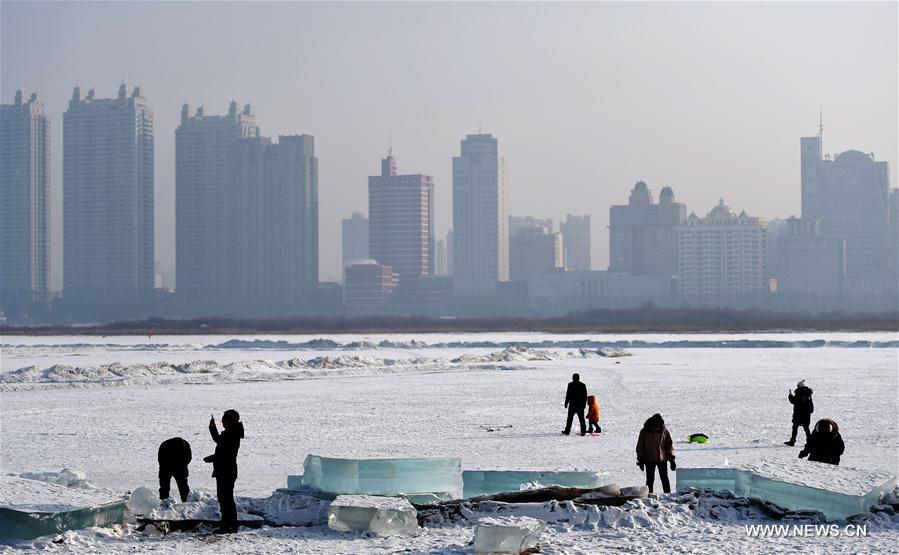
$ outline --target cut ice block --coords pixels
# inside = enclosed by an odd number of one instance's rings
[[[160,506],[160,500],[157,494],[145,487],[137,487],[131,494],[127,502],[127,506],[130,511],[136,515],[145,515],[156,509]]]
[[[0,480],[0,538],[29,539],[66,531],[123,522],[125,510],[125,502],[121,500],[112,501],[118,496],[102,490],[74,489],[59,485],[19,478],[3,476]]]
[[[321,491],[308,485],[304,485],[302,479],[302,475],[289,475],[287,478],[287,490],[296,493],[302,493],[309,496],[321,499],[333,499],[336,494]],[[449,501],[459,496],[453,492],[427,492],[429,493],[407,494],[395,494],[404,498],[417,505],[425,505],[438,503],[442,501]]]
[[[339,495],[330,505],[328,509],[328,527],[333,530],[343,532],[370,532],[380,536],[403,535],[418,535],[421,531],[417,521],[417,510],[405,499],[393,497],[382,497],[363,495]]]
[[[536,547],[540,535],[546,526],[542,520],[524,516],[525,517],[487,517],[479,519],[475,528],[474,543],[474,552],[478,554],[513,554],[517,555],[526,550]]]
[[[336,495],[347,494],[394,495],[437,494],[441,499],[461,496],[463,485],[460,459],[452,458],[351,459],[335,458],[308,455],[305,460],[301,484]]]
[[[596,471],[519,471],[497,470],[463,470],[464,491],[463,496],[467,498],[504,492],[519,491],[523,485],[537,482],[543,486],[557,486],[581,488],[595,488],[605,485],[609,473]]]
[[[677,468],[677,488],[695,487],[729,491],[739,496],[759,498],[789,510],[809,510],[822,512],[828,520],[839,520],[855,514],[866,512],[897,484],[897,477],[885,473],[809,461],[787,462],[766,460],[759,463],[733,468]]]

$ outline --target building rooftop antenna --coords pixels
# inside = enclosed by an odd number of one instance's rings
[[[388,156],[392,156],[392,128],[389,129],[388,146]]]
[[[823,109],[819,107],[819,139],[823,139]]]

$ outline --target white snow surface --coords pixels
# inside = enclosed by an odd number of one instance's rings
[[[146,337],[3,337],[2,375],[34,366],[33,377],[19,383],[0,379],[0,465],[4,473],[47,472],[62,468],[84,468],[89,481],[120,498],[136,484],[156,485],[158,443],[176,435],[187,439],[194,449],[189,478],[192,489],[215,491],[210,467],[200,460],[215,448],[205,428],[209,417],[232,407],[240,411],[246,432],[238,459],[237,496],[265,498],[286,484],[287,474],[300,474],[307,453],[339,457],[459,457],[467,469],[602,470],[621,486],[643,484],[643,476],[635,464],[634,444],[644,420],[657,411],[663,415],[674,439],[679,467],[772,465],[814,480],[820,466],[796,459],[802,442],[792,449],[781,444],[789,437],[791,409],[786,396],[801,378],[814,390],[815,418],[836,419],[847,447],[841,464],[877,474],[897,474],[897,353],[897,347],[864,345],[897,341],[895,333],[844,333],[591,336],[536,334],[333,336],[324,349],[218,347],[234,337],[152,337],[166,347],[151,349]],[[687,512],[686,505],[663,499],[660,506],[595,516],[596,529],[556,522],[543,534],[540,553],[588,553],[602,551],[771,553],[782,550],[889,553],[899,540],[899,521],[879,513],[867,538],[832,537],[748,538],[741,523],[759,523],[734,508],[730,520]],[[275,528],[207,539],[179,533],[152,539],[123,527],[65,533],[57,545],[45,538],[23,546],[72,552],[346,553],[375,552],[469,552],[473,526],[426,527],[417,538],[369,538],[334,533],[320,526]],[[558,354],[546,359],[459,364],[450,362],[466,354],[487,357],[520,340],[534,345],[580,339],[669,343],[673,341],[825,342],[812,348],[772,347],[623,347],[632,357],[580,356],[577,346],[528,348]],[[601,405],[603,434],[598,437],[562,436],[564,391],[572,373],[577,371]],[[124,380],[111,369],[74,383],[43,380],[48,368],[100,368],[114,363],[145,372]],[[316,367],[308,361],[357,356],[360,366]],[[289,345],[312,341],[321,336],[258,336],[240,340],[284,341]],[[157,363],[191,366],[188,372],[159,375]],[[701,431],[711,438],[706,445],[686,443],[687,435]],[[369,359],[404,361],[393,366],[363,366]],[[275,361],[261,369],[256,360]]]

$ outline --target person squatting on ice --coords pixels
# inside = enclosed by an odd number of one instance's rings
[[[580,381],[580,377],[578,373],[572,374],[572,381],[568,384],[564,406],[568,409],[568,413],[565,428],[562,432],[563,435],[569,435],[571,430],[572,423],[575,413],[578,417],[580,428],[580,435],[583,436],[586,432],[586,425],[584,415],[584,411],[587,400],[587,389],[585,384]]]
[[[804,448],[799,454],[799,458],[803,458],[807,456],[809,461],[813,461],[835,465],[839,465],[841,455],[843,454],[845,447],[836,422],[830,419],[821,419],[817,423]]]
[[[186,502],[190,491],[188,483],[188,466],[192,459],[191,447],[187,441],[179,437],[175,437],[164,441],[160,445],[158,451],[159,477],[160,486],[159,491],[160,500],[168,499],[170,492],[171,479],[174,477],[182,502]]]
[[[595,396],[590,394],[587,398],[588,415],[587,413],[588,427],[588,433],[601,433],[601,428],[598,423],[600,418],[600,408]]]
[[[219,502],[222,520],[220,532],[237,532],[237,513],[234,498],[234,486],[238,475],[237,456],[241,441],[244,436],[244,428],[237,410],[229,409],[222,416],[222,425],[224,429],[220,434],[217,429],[214,418],[210,418],[209,427],[210,435],[216,444],[215,453],[204,458],[205,462],[213,464],[213,476],[216,480],[217,497]]]
[[[795,394],[791,389],[788,396],[789,402],[793,405],[792,428],[792,432],[790,440],[784,443],[789,446],[794,446],[798,429],[801,425],[805,433],[807,442],[810,435],[809,427],[811,415],[814,411],[814,407],[812,399],[812,389],[806,386],[804,378],[798,382]]]
[[[660,414],[654,414],[645,423],[639,434],[638,441],[636,446],[637,466],[646,472],[646,483],[650,492],[652,494],[656,468],[657,468],[664,493],[670,493],[670,485],[667,471],[666,462],[670,462],[671,470],[675,472],[676,466],[672,439]]]

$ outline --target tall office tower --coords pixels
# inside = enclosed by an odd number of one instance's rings
[[[446,245],[445,241],[441,239],[436,241],[435,266],[435,274],[439,276],[447,276],[447,258]]]
[[[834,156],[821,157],[821,137],[819,133],[819,137],[801,137],[802,201],[802,218],[820,218],[822,236],[846,240],[846,267],[847,289],[852,293],[875,293],[890,285],[889,258],[889,167],[886,161],[875,161],[873,154],[866,154],[853,149]]]
[[[207,115],[201,106],[194,113],[186,103],[182,108],[180,125],[176,131],[176,284],[179,297],[191,301],[207,300],[216,304],[232,296],[235,288],[233,281],[236,260],[234,256],[234,220],[236,213],[234,182],[238,146],[242,139],[260,135],[249,103],[239,112],[236,103],[232,101],[226,116]]]
[[[891,243],[891,249],[892,269],[893,273],[899,282],[899,188],[893,188],[890,193],[889,202],[890,233]]]
[[[154,162],[153,115],[139,87],[135,87],[129,97],[123,83],[115,99],[96,99],[91,89],[85,97],[76,86],[64,117],[64,295],[69,300],[91,303],[95,299],[130,301],[146,300],[154,285]]]
[[[394,158],[390,155],[381,161],[381,175],[368,177],[369,219],[369,256],[382,265],[390,266],[402,282],[404,277],[415,277],[434,273],[434,187],[432,177],[420,174],[408,175],[398,175]]]
[[[565,269],[572,271],[591,271],[591,215],[576,215],[568,214],[565,221],[560,224],[560,231],[564,240]]]
[[[561,234],[548,232],[544,227],[526,227],[521,229],[510,238],[510,281],[526,283],[529,276],[550,273],[564,268],[564,255],[563,238]]]
[[[0,307],[8,314],[16,313],[34,303],[44,303],[49,300],[50,288],[50,122],[35,92],[24,102],[21,91],[15,92],[14,104],[0,106],[0,289]]]
[[[342,271],[345,278],[345,273],[347,268],[356,262],[367,260],[370,258],[369,251],[369,219],[363,214],[355,211],[350,218],[342,219]]]
[[[764,222],[760,218],[747,216],[744,211],[737,215],[722,201],[703,218],[699,218],[692,212],[684,224],[677,227],[678,247],[678,286],[682,300],[686,303],[703,306],[722,306],[756,299],[767,287],[766,250],[766,230]]]
[[[552,218],[536,218],[529,216],[513,216],[509,215],[509,236],[510,238],[517,234],[520,230],[533,228],[542,229],[547,233],[553,233],[554,227]]]
[[[454,247],[453,230],[449,230],[446,235],[446,262],[447,260],[446,268],[448,276],[454,276]]]
[[[640,181],[636,183],[630,195],[628,205],[612,206],[610,210],[610,223],[609,240],[610,256],[609,271],[622,273],[672,276],[677,274],[678,244],[676,228],[686,222],[686,208],[684,204],[675,202],[673,190],[669,187],[664,187],[660,193],[658,203],[654,203],[652,194],[645,182]]]
[[[309,135],[281,135],[278,144],[262,137],[244,139],[239,145],[236,178],[236,197],[238,209],[236,220],[236,248],[238,264],[234,270],[238,280],[238,299],[253,310],[264,314],[293,312],[307,300],[318,284],[319,273],[318,244],[318,161],[314,153],[314,138]]]
[[[453,158],[453,272],[454,294],[458,296],[491,296],[495,294],[497,282],[508,280],[509,272],[506,197],[506,163],[500,152],[497,139],[489,134],[466,135],[461,142],[461,155]]]

